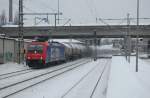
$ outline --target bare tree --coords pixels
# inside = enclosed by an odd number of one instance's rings
[[[5,25],[7,23],[7,19],[6,15],[5,10],[3,10],[0,18],[1,24],[1,25]]]

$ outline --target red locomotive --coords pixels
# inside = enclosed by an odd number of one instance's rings
[[[62,62],[73,59],[82,57],[86,55],[88,51],[88,48],[84,45],[80,43],[81,44],[74,43],[70,43],[68,42],[62,43],[54,41],[50,42],[46,41],[47,42],[32,42],[28,45],[27,49],[26,60],[26,64],[30,67],[36,68],[40,68],[51,64],[55,62]]]

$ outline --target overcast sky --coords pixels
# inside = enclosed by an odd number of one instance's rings
[[[126,17],[127,13],[130,13],[130,17],[136,17],[136,4],[137,0],[60,0],[60,11],[64,14],[60,17],[62,18],[69,19],[69,18],[71,19],[71,23],[77,24],[94,23],[95,23],[96,19],[96,17],[103,18],[122,18]],[[24,12],[57,12],[57,1],[59,0],[24,0],[24,4],[25,8],[24,7]],[[150,17],[150,11],[149,13],[150,7],[150,0],[140,0],[140,17]],[[0,13],[2,10],[6,10],[8,14],[8,1],[10,0],[0,0]],[[13,2],[14,6],[13,4],[14,13],[17,11],[18,7],[18,0],[14,0]],[[53,20],[52,15],[50,18],[53,23]],[[33,19],[33,17],[31,18],[30,16],[30,21],[32,19]],[[68,20],[64,20],[63,23]],[[29,18],[29,17],[25,16],[28,18]],[[150,20],[148,20],[149,21],[150,23]]]

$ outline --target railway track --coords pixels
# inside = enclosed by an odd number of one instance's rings
[[[1,74],[0,73],[0,77],[5,77],[5,76],[17,73],[29,70],[31,69],[22,69],[24,70],[20,70],[7,73]]]
[[[26,89],[36,85],[42,83],[47,80],[51,79],[60,75],[64,73],[74,69],[87,63],[91,61],[87,60],[85,60],[83,61],[82,59],[82,63],[80,60],[80,62],[76,62],[72,64],[68,64],[67,66],[62,66],[64,67],[57,68],[53,70],[48,71],[44,73],[36,75],[30,78],[25,79],[21,81],[13,82],[15,83],[6,84],[0,87],[0,95],[2,98],[6,98],[17,93],[22,91]]]
[[[109,60],[105,65],[97,81],[92,92],[90,96],[90,98],[93,98],[94,93],[95,93],[97,86],[98,88],[98,84],[99,84],[103,74],[110,62]]]
[[[76,86],[77,87],[88,75],[94,71],[95,71],[96,67],[97,68],[99,67],[96,65],[86,74],[75,84],[65,93],[61,96],[61,98],[65,98],[71,91],[72,93],[73,88],[74,90]],[[107,64],[105,64],[101,73],[100,76],[99,76],[97,81],[94,87],[94,88],[91,93],[89,97],[89,98],[93,98],[93,96],[99,83],[100,83],[101,78],[106,68],[110,62],[110,59],[106,60],[109,61],[105,63]],[[68,98],[68,97],[67,96],[67,98]]]
[[[18,71],[10,72],[10,73],[5,73],[5,74],[2,74],[0,75],[0,80],[7,79],[7,78],[12,78],[13,77],[25,74],[35,71],[35,70],[32,70],[32,69],[24,69],[24,70],[18,70]],[[59,66],[59,65],[58,65]],[[54,67],[55,67],[55,66]],[[37,71],[37,70],[36,71]]]
[[[5,78],[10,78],[24,74],[30,73],[31,72],[35,70],[27,69],[27,70],[19,71],[14,72],[5,74],[0,76],[0,80],[7,79]]]

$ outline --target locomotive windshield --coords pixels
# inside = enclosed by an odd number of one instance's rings
[[[42,53],[43,51],[43,45],[30,45],[28,48],[28,52],[33,53]]]

